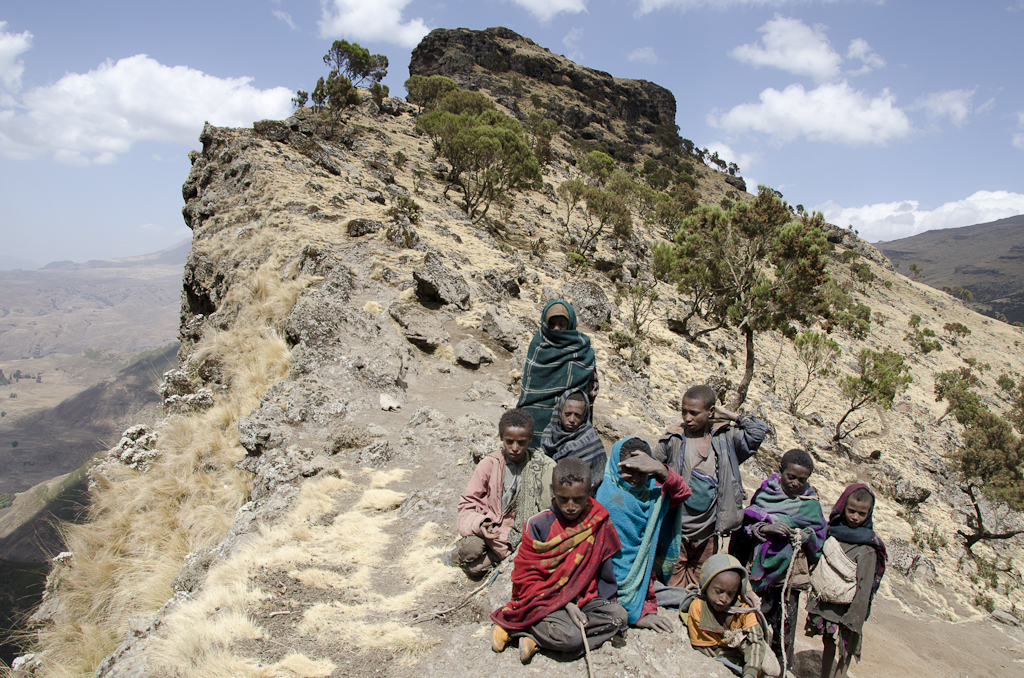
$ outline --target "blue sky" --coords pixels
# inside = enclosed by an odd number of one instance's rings
[[[903,237],[928,229],[962,226],[1024,213],[1024,86],[1019,47],[1024,30],[1024,0],[907,2],[866,0],[468,0],[263,0],[159,3],[35,1],[0,8],[0,255],[34,263],[128,256],[162,249],[190,236],[180,216],[180,190],[204,119],[219,125],[250,125],[255,119],[286,117],[295,88],[309,89],[325,69],[320,59],[335,38],[347,38],[391,59],[386,85],[402,96],[411,50],[431,28],[506,26],[577,62],[623,77],[650,79],[676,95],[681,135],[738,163],[749,184],[764,183],[783,192],[789,201],[823,210],[830,222],[854,226],[870,241]]]

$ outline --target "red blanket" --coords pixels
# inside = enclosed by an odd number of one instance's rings
[[[602,563],[620,549],[620,542],[606,510],[600,503],[590,500],[587,514],[568,527],[557,520],[553,523],[547,542],[524,538],[515,559],[512,575],[512,601],[490,615],[493,621],[505,630],[525,630],[572,601],[583,605],[588,600],[577,600],[581,595],[592,591],[596,596],[596,582]]]

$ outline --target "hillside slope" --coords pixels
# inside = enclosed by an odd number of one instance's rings
[[[625,326],[612,279],[592,272],[584,280],[567,275],[555,187],[579,173],[565,159],[546,166],[543,190],[520,193],[505,211],[475,224],[443,191],[429,139],[416,133],[412,106],[391,98],[379,107],[367,97],[331,134],[316,134],[309,112],[245,129],[205,128],[184,190],[186,221],[195,234],[185,273],[179,370],[168,376],[165,393],[196,404],[165,420],[148,449],[125,440],[96,471],[90,524],[71,529],[72,557],[56,564],[40,611],[35,675],[160,676],[454,676],[470,671],[499,676],[523,675],[515,654],[487,650],[488,614],[509,595],[508,573],[459,612],[432,618],[476,586],[439,558],[454,541],[455,504],[477,460],[496,447],[496,420],[516,399],[524,355],[545,301],[562,294],[575,304],[593,341],[602,377],[595,424],[608,443],[630,434],[653,441],[675,418],[682,389],[717,377],[724,384],[740,380],[743,354],[737,334],[724,329],[694,343],[668,329],[684,302],[676,289],[659,282],[647,366],[614,349],[609,333]],[[798,445],[812,450],[819,461],[811,480],[828,506],[852,480],[867,479],[881,490],[874,523],[890,545],[890,568],[868,634],[865,671],[872,675],[1005,675],[1024,647],[1019,628],[995,626],[981,606],[986,596],[1010,623],[1024,614],[1020,540],[975,548],[996,570],[983,573],[952,536],[967,508],[943,461],[961,433],[932,394],[933,375],[973,357],[992,365],[982,377],[983,396],[997,409],[995,375],[1024,369],[1018,329],[987,320],[947,295],[898,275],[873,247],[834,227],[833,275],[876,312],[870,335],[858,339],[835,327],[844,374],[861,347],[908,349],[902,337],[913,313],[929,328],[954,320],[972,329],[966,341],[912,363],[914,384],[891,412],[868,412],[860,435],[837,449],[829,441],[841,410],[835,382],[826,383],[802,420],[788,413],[770,378],[795,371],[792,346],[777,336],[759,335],[757,372],[744,408],[772,424],[772,435],[743,470],[748,493],[776,468],[782,451]],[[633,631],[625,648],[604,647],[593,657],[598,676],[726,676],[725,668],[689,650],[680,635]],[[648,275],[650,248],[660,235],[635,216],[635,235],[622,249],[603,241],[595,255],[618,277]],[[698,166],[695,172],[703,201],[717,203],[731,186],[720,173]],[[529,671],[555,676],[581,676],[582,666],[538,655]],[[576,91],[523,75],[522,107],[535,87],[569,105]],[[387,212],[402,194],[423,206],[415,225]],[[875,279],[855,280],[840,256],[857,250]],[[498,81],[511,76],[499,61],[459,67]],[[799,675],[816,674],[814,647],[800,641]],[[538,46],[500,30],[502,45],[532,55]],[[566,139],[558,139],[557,157],[572,155]],[[951,535],[946,546],[921,536]],[[464,47],[438,57],[459,60]],[[542,237],[550,250],[530,247]]]
[[[1024,322],[1024,214],[992,222],[952,229],[932,230],[906,238],[877,244],[878,248],[891,260],[902,265],[902,269],[909,274],[909,265],[915,264],[922,269],[921,281],[937,289],[962,287],[971,291],[974,300],[968,304],[973,308],[991,315],[993,311],[1001,313],[1011,322]]]

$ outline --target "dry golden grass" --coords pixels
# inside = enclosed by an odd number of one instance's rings
[[[237,438],[237,420],[255,406],[268,387],[287,373],[290,360],[289,350],[277,331],[306,280],[281,280],[265,265],[234,296],[243,309],[232,329],[214,332],[199,346],[198,356],[218,360],[232,388],[218,395],[216,406],[203,413],[169,418],[159,428],[159,456],[146,474],[118,466],[97,477],[86,524],[64,526],[67,548],[75,554],[72,566],[62,575],[60,587],[62,611],[55,624],[39,631],[43,676],[91,676],[100,660],[114,650],[131,616],[152,614],[172,596],[170,585],[188,553],[218,544],[250,491],[249,475],[233,467],[245,453]],[[244,618],[231,622],[244,627]]]

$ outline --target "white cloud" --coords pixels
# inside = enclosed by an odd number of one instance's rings
[[[965,123],[972,109],[972,100],[975,90],[966,90],[958,89],[932,93],[918,99],[909,109],[914,110],[924,110],[929,118],[936,119],[948,117],[951,122],[959,127]]]
[[[560,13],[571,13],[575,14],[581,12],[586,11],[586,0],[510,0],[515,4],[525,9],[542,22],[548,22],[556,15]]]
[[[812,208],[823,212],[827,221],[842,227],[852,226],[860,232],[860,236],[871,242],[895,240],[930,230],[960,227],[988,222],[1024,213],[1024,194],[1002,191],[979,191],[964,199],[947,203],[933,210],[921,210],[916,200],[868,205],[860,207],[844,208],[830,201]]]
[[[204,121],[223,126],[247,126],[261,118],[283,118],[290,113],[292,93],[284,87],[262,90],[250,86],[251,77],[219,78],[185,66],[166,66],[145,55],[137,55],[114,62],[108,61],[85,74],[69,73],[54,84],[27,90],[22,97],[22,110],[0,110],[0,155],[18,159],[29,158],[52,152],[56,161],[72,165],[109,164],[138,141],[156,141],[194,144]]]
[[[330,39],[342,37],[365,41],[382,41],[414,48],[429,31],[423,19],[417,18],[402,22],[402,11],[412,0],[375,0],[371,2],[364,0],[321,0],[322,14],[319,22],[320,30],[320,37]]]
[[[979,115],[987,112],[994,109],[996,101],[995,98],[991,98],[975,108],[974,112]]]
[[[735,7],[779,7],[789,4],[811,4],[815,0],[637,0],[638,14],[642,15],[669,7],[676,7],[683,11],[694,9],[706,8],[723,10]],[[839,0],[819,0],[819,4],[833,4]]]
[[[7,22],[0,20],[0,80],[6,92],[0,91],[0,105],[10,105],[10,95],[19,91],[21,87],[21,78],[24,71],[24,63],[17,57],[31,48],[33,35],[28,31],[20,33],[10,33],[6,31]]]
[[[1024,131],[1020,131],[1013,135],[1012,142],[1015,147],[1024,151]],[[1024,109],[1016,113],[1018,123],[1018,127],[1022,130],[1024,130]]]
[[[902,138],[912,131],[911,122],[904,112],[895,105],[895,97],[887,89],[874,98],[841,82],[822,85],[808,92],[799,84],[790,85],[781,92],[773,88],[766,89],[760,93],[760,103],[742,104],[721,115],[708,114],[708,124],[734,134],[749,132],[766,133],[781,142],[787,142],[802,137],[812,141],[824,141],[850,145],[871,144],[883,145],[891,140]]]
[[[562,41],[563,45],[566,50],[566,56],[575,61],[580,61],[583,55],[579,48],[579,42],[583,34],[583,28],[573,28],[563,37]]]
[[[274,10],[272,13],[274,17],[280,20],[289,26],[294,32],[299,30],[297,26],[294,22],[291,16],[288,12],[281,10]]]
[[[655,64],[659,63],[659,59],[653,47],[646,47],[638,48],[627,54],[627,59],[632,62],[637,62],[651,64]]]
[[[867,73],[874,69],[883,68],[886,64],[883,58],[873,51],[873,50],[864,38],[856,38],[850,42],[847,52],[847,60],[858,60],[862,62],[861,67],[853,71],[848,72],[852,75],[859,75]]]
[[[720,142],[714,142],[707,145],[707,149],[712,153],[717,152],[721,158],[727,162],[734,162],[741,168],[741,172],[748,169],[755,164],[760,159],[760,155],[756,153],[737,153],[729,146]],[[748,189],[752,190],[756,189],[756,185],[748,181]]]
[[[768,66],[775,67],[797,75],[808,75],[818,82],[830,80],[839,74],[842,57],[834,51],[821,28],[808,26],[798,19],[777,16],[757,29],[762,33],[761,44],[748,44],[737,47],[730,52],[730,56],[740,61],[757,67]]]

